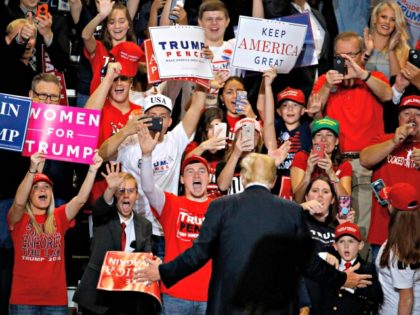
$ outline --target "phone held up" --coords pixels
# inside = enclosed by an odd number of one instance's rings
[[[48,14],[49,8],[47,3],[41,3],[43,4],[38,4],[37,8],[36,17],[43,16],[47,16]]]
[[[333,63],[333,69],[340,73],[344,75],[345,73],[345,61],[343,57],[339,56],[334,56]]]
[[[169,20],[173,22],[175,24],[177,22],[178,18],[179,17],[171,13],[174,8],[178,5],[179,6],[184,7],[184,4],[185,0],[172,0],[171,3],[169,18]]]
[[[242,127],[241,131],[242,141],[249,140],[252,142],[252,147],[253,149],[255,145],[254,140],[254,131],[255,133],[254,125],[251,123],[245,123]]]
[[[216,139],[226,138],[227,134],[227,123],[222,122],[214,125],[214,137],[218,138]],[[224,149],[226,145],[222,145],[224,146],[219,146],[218,149]]]
[[[240,114],[244,113],[244,106],[246,105],[247,97],[247,91],[237,91],[235,105],[236,113]]]
[[[144,116],[138,119],[140,120],[138,121],[146,119],[151,119],[150,121],[151,125],[148,126],[148,129],[151,131],[157,132],[161,132],[163,127],[163,118],[159,117],[156,117]]]
[[[380,194],[381,190],[385,187],[384,181],[381,179],[379,179],[371,183],[371,185],[370,185],[377,200],[381,206],[386,206],[388,203],[388,201],[383,199]]]
[[[324,159],[325,143],[320,142],[313,145],[312,152],[311,152],[312,154],[316,153],[318,155],[319,159]]]
[[[351,196],[339,196],[339,204],[338,218],[341,219],[347,219],[347,217],[350,211],[351,207]]]
[[[408,61],[414,65],[418,68],[420,68],[420,50],[412,49],[410,49],[409,54],[409,56]]]

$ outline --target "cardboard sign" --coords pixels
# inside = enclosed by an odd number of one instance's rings
[[[201,27],[193,26],[164,26],[162,27],[150,27],[149,29],[160,78],[166,79],[184,77],[191,77],[211,80],[213,76],[211,68],[211,61],[206,59],[202,51],[205,45],[204,31]]]
[[[148,294],[156,298],[161,304],[160,290],[158,282],[147,283],[143,282],[135,282],[132,277],[135,269],[139,269],[147,267],[147,263],[144,259],[153,257],[153,253],[136,252],[108,251],[105,256],[101,270],[100,276],[97,287],[99,289],[110,291],[134,291]]]
[[[315,46],[312,27],[310,21],[310,16],[308,12],[277,18],[274,20],[280,21],[301,24],[307,25],[307,30],[303,45],[302,50],[296,62],[295,67],[301,67],[313,65],[318,65],[318,59]]]
[[[74,107],[36,103],[32,103],[23,153],[24,156],[30,156],[36,152],[42,152],[46,154],[46,158],[53,160],[60,160],[87,164],[91,164],[92,160],[97,144],[100,121],[100,110],[94,110]]]
[[[147,72],[148,80],[149,84],[159,83],[167,80],[168,79],[163,79],[159,76],[159,72],[151,40],[148,39],[144,41],[144,46],[146,58]],[[172,80],[177,80],[190,81],[199,84],[204,87],[208,89],[210,88],[210,80],[197,78],[187,77],[179,77],[175,78],[172,78]]]
[[[307,29],[307,25],[248,17],[240,15],[238,29],[238,34],[232,62],[232,66],[248,70],[262,72],[274,66],[279,73],[289,73],[296,63],[302,49]]]
[[[5,94],[0,93],[0,149],[22,152],[24,141],[28,122],[31,105],[31,99],[28,97],[24,97]]]

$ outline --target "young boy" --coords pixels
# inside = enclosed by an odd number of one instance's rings
[[[270,104],[266,103],[265,114],[264,129],[274,128],[274,132],[266,132],[264,136],[264,141],[269,151],[275,149],[287,141],[291,144],[286,158],[277,168],[277,179],[275,185],[272,190],[272,192],[286,199],[293,199],[290,181],[290,168],[294,157],[297,152],[302,150],[310,152],[312,145],[311,133],[308,123],[305,121],[301,122],[301,119],[305,112],[305,94],[300,90],[288,87],[277,94],[277,99],[275,111]],[[269,93],[271,86],[265,85],[266,93]],[[274,111],[280,116],[280,119],[274,119]],[[277,147],[269,147],[273,142]],[[273,139],[275,134],[276,139]]]
[[[372,274],[372,285],[365,288],[357,289],[342,288],[338,291],[325,289],[325,298],[324,309],[322,314],[326,315],[333,314],[347,315],[362,314],[375,314],[379,304],[382,303],[383,295],[374,265],[366,262],[357,254],[363,249],[364,245],[359,227],[355,223],[346,222],[337,226],[335,230],[335,242],[333,246],[337,251],[340,257],[339,270],[343,271],[360,263],[360,267],[356,272],[362,274]]]

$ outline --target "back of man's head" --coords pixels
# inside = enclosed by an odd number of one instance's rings
[[[241,165],[241,176],[243,184],[246,187],[250,183],[255,182],[266,185],[271,188],[274,182],[276,174],[276,168],[274,159],[264,154],[254,153],[250,153],[242,160]]]

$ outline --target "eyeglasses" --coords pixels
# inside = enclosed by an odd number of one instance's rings
[[[361,50],[360,50],[357,52],[341,53],[336,53],[335,52],[334,57],[340,56],[342,54],[348,55],[349,57],[354,58],[359,54],[361,53]]]
[[[121,195],[126,193],[130,195],[136,192],[138,190],[135,188],[121,188],[118,190],[118,194],[122,194]]]
[[[118,76],[118,77],[114,79],[114,82],[120,81],[125,82],[131,81],[132,79],[131,77],[123,76]]]
[[[39,100],[44,102],[45,101],[49,98],[51,102],[58,102],[60,100],[60,96],[58,95],[51,95],[42,93],[38,93],[34,91],[33,92]]]

